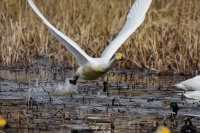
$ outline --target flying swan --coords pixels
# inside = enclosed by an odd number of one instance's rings
[[[123,58],[123,55],[120,53],[116,53],[117,51],[120,47],[129,37],[132,33],[136,31],[138,27],[142,24],[145,18],[147,12],[151,4],[152,0],[135,0],[135,2],[131,8],[128,14],[127,19],[125,24],[121,30],[115,38],[114,38],[103,52],[100,58],[93,58],[86,54],[86,52],[79,47],[79,45],[63,33],[54,27],[43,15],[37,7],[32,0],[28,0],[28,2],[30,6],[48,28],[51,33],[68,49],[75,58],[78,63],[79,67],[73,77],[70,81],[70,83],[75,85],[78,79],[92,80],[96,79],[106,73],[111,67],[114,62]]]

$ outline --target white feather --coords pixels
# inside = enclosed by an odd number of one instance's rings
[[[182,89],[186,91],[184,94],[187,98],[198,100],[200,100],[200,76],[196,76],[196,77],[189,79],[185,81],[183,81],[175,85],[176,87]]]
[[[122,29],[118,34],[116,38],[111,42],[107,48],[103,51],[102,56],[103,57],[107,60],[110,60],[115,53],[121,46],[129,37],[132,33],[134,33],[137,29],[143,22],[145,18],[147,12],[151,4],[152,0],[136,0],[134,4],[131,8],[127,17],[126,23],[125,24]]]
[[[78,62],[79,65],[85,65],[90,59],[90,58],[74,41],[65,35],[65,34],[58,30],[50,23],[49,22],[43,15],[40,11],[36,6],[32,0],[28,0],[28,2],[31,7],[36,14],[41,18],[44,23],[49,29],[49,30],[58,40],[62,42],[67,49],[73,54]]]
[[[177,84],[175,86],[178,88],[186,90],[193,90],[200,91],[200,76],[195,76],[197,77],[192,78]]]

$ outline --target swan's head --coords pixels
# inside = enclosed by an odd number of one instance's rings
[[[111,58],[109,62],[109,66],[113,65],[114,63],[114,62],[123,60],[124,58],[125,60],[125,56],[121,53],[118,53],[114,54],[112,58]]]
[[[116,53],[115,56],[115,60],[119,61],[124,59],[125,58],[123,54],[119,52],[120,53]]]

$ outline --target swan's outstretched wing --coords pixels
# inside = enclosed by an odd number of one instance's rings
[[[29,5],[30,5],[33,10],[42,20],[44,24],[48,27],[50,32],[60,41],[61,41],[63,45],[64,43],[64,45],[75,57],[78,62],[79,65],[83,65],[86,64],[91,57],[86,54],[77,44],[63,33],[57,29],[50,23],[48,21],[43,15],[37,7],[32,0],[28,0]]]
[[[136,31],[136,30],[143,22],[145,18],[146,13],[148,10],[151,4],[152,0],[136,0],[134,4],[131,8],[127,17],[126,23],[125,24],[122,29],[118,34],[116,37],[103,52],[101,56],[107,60],[110,60],[115,53],[120,47],[128,38],[132,33]]]

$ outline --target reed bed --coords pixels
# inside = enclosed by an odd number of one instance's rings
[[[166,1],[162,0],[153,0],[152,6],[143,25],[139,29],[123,46],[120,51],[125,54],[126,58],[124,61],[116,64],[116,67],[132,69],[136,67],[147,68],[152,68],[162,72],[169,71],[176,73],[191,73],[200,70],[200,41],[199,37],[200,33],[200,0],[170,0]],[[124,22],[128,11],[133,1],[131,0],[73,0],[35,0],[35,2],[45,15],[58,28],[76,41],[90,55],[94,57],[100,56],[103,50],[111,39],[118,33]],[[53,58],[58,63],[67,62],[73,66],[75,63],[74,59],[68,51],[53,37],[49,34],[47,29],[30,9],[25,0],[1,0],[0,5],[0,65],[14,65],[18,64],[23,65],[28,65],[32,63],[34,59],[45,56],[46,57]]]

